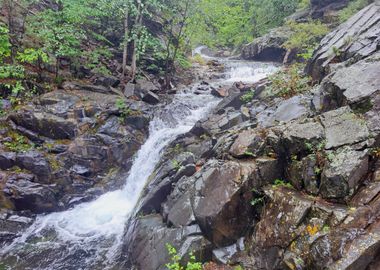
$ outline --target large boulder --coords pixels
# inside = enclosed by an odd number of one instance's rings
[[[353,144],[361,142],[367,140],[370,135],[365,121],[360,116],[355,114],[349,107],[342,107],[342,108],[322,114],[320,118],[322,123],[325,128],[326,138],[326,149],[330,149],[337,148],[341,146]]]
[[[315,51],[312,59],[307,68],[308,73],[313,77],[313,79],[318,81],[325,77],[330,72],[331,64],[338,62],[343,62],[347,60],[351,63],[358,61],[375,53],[379,49],[380,35],[380,2],[376,1],[359,12],[345,23],[340,26],[335,30],[328,34],[321,42],[319,48]]]
[[[71,139],[75,137],[78,133],[78,128],[76,122],[71,119],[65,119],[57,116],[53,114],[42,112],[35,112],[26,110],[22,110],[10,115],[10,119],[18,125],[23,127],[29,130],[36,132],[41,135],[47,137],[54,139]]]
[[[0,245],[9,244],[16,238],[21,236],[23,231],[29,227],[32,224],[33,220],[31,217],[23,216],[19,216],[15,213],[10,211],[3,211],[0,215]]]
[[[55,192],[52,186],[44,185],[39,184],[34,182],[34,176],[29,174],[13,174],[8,177],[4,190],[4,192],[6,195],[14,205],[17,210],[29,210],[35,213],[39,214],[56,211],[60,209],[58,200]]]
[[[359,184],[369,172],[369,160],[368,151],[357,151],[349,147],[343,147],[336,151],[327,151],[328,161],[322,174],[321,183],[321,194],[324,198],[331,199],[342,199],[354,193],[358,187]]]
[[[27,170],[31,172],[38,177],[38,182],[46,184],[50,183],[50,181],[52,174],[52,169],[49,162],[44,156],[42,153],[35,151],[29,151],[31,152],[19,153],[17,156],[15,164],[16,165],[21,168]]]
[[[251,43],[245,46],[242,50],[241,57],[246,60],[265,61],[271,61],[278,62],[282,63],[285,57],[287,51],[283,47],[284,43],[288,40],[289,36],[289,29],[285,27],[280,27],[282,28],[277,28],[262,37],[256,39]]]
[[[203,232],[211,242],[220,247],[232,244],[246,232],[250,225],[253,219],[253,210],[249,200],[252,198],[252,184],[256,169],[256,165],[253,161],[243,162],[230,162],[222,163],[212,160],[204,168],[200,178],[195,182],[195,196],[192,201],[195,217]]]
[[[349,105],[356,110],[364,113],[370,110],[372,105],[373,100],[380,91],[380,82],[378,74],[378,71],[380,67],[380,52],[378,52],[373,55],[348,67],[341,67],[322,82],[319,97],[321,110],[326,111],[334,109],[338,107]]]
[[[165,245],[169,244],[176,248],[178,257],[185,261],[189,260],[189,253],[192,251],[199,261],[207,261],[211,259],[211,249],[213,245],[203,237],[199,226],[195,225],[179,228],[167,228],[162,222],[161,216],[157,215],[151,215],[133,220],[129,226],[125,241],[129,262],[139,269],[150,270],[162,270],[167,269],[166,264],[172,260]]]

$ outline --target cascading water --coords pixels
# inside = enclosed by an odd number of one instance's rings
[[[179,135],[188,132],[198,120],[207,115],[210,110],[220,101],[207,92],[196,96],[191,89],[182,91],[176,95],[172,103],[164,109],[166,115],[171,115],[170,120],[157,116],[150,124],[150,136],[137,154],[123,189],[105,194],[92,202],[81,204],[68,211],[38,217],[32,226],[10,245],[3,247],[0,253],[0,265],[8,269],[76,269],[111,269],[116,263],[123,240],[123,234],[126,222],[131,215],[148,178],[159,161],[164,149]],[[270,64],[255,63],[220,59],[226,66],[226,79],[217,82],[223,84],[240,81],[247,82],[256,82],[276,70],[274,66]]]

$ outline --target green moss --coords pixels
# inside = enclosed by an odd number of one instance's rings
[[[30,150],[34,148],[35,147],[33,143],[32,143],[24,136],[14,131],[8,131],[6,135],[7,137],[11,138],[11,141],[9,142],[4,142],[4,146],[8,149],[7,150],[14,152],[25,152]]]

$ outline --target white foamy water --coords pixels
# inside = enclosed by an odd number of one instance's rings
[[[235,60],[229,60],[227,61],[223,61],[228,71],[226,75],[226,83],[232,82],[231,83],[235,82],[254,83],[261,80],[274,73],[279,69],[271,63],[264,63],[254,62]]]
[[[180,135],[189,131],[197,121],[206,116],[217,104],[220,100],[207,93],[195,95],[192,90],[187,90],[176,95],[173,101],[156,117],[150,122],[150,136],[138,152],[123,189],[108,193],[91,202],[81,204],[67,211],[38,217],[34,223],[22,236],[0,251],[0,262],[9,265],[9,269],[74,269],[111,269],[118,257],[123,238],[126,222],[133,211],[146,184],[148,178],[154,170],[165,148]],[[227,79],[222,82],[255,82],[275,71],[274,65],[268,64],[223,60],[226,67]],[[160,118],[160,114],[165,116]]]

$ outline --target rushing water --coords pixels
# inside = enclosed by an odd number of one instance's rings
[[[176,94],[172,103],[167,106],[164,110],[167,114],[159,114],[150,122],[150,136],[137,154],[130,172],[123,189],[107,193],[92,202],[81,204],[67,211],[38,217],[32,226],[10,245],[1,249],[0,254],[0,269],[2,264],[12,269],[55,269],[70,269],[75,270],[86,269],[111,269],[116,263],[123,240],[124,227],[136,204],[149,176],[159,161],[164,149],[179,135],[187,132],[220,101],[207,92],[199,95],[192,93],[196,86]],[[219,60],[226,65],[226,79],[218,82],[225,84],[239,81],[250,82],[256,82],[276,70],[273,65],[260,63],[226,60]],[[169,121],[158,116],[168,114],[172,116]]]

